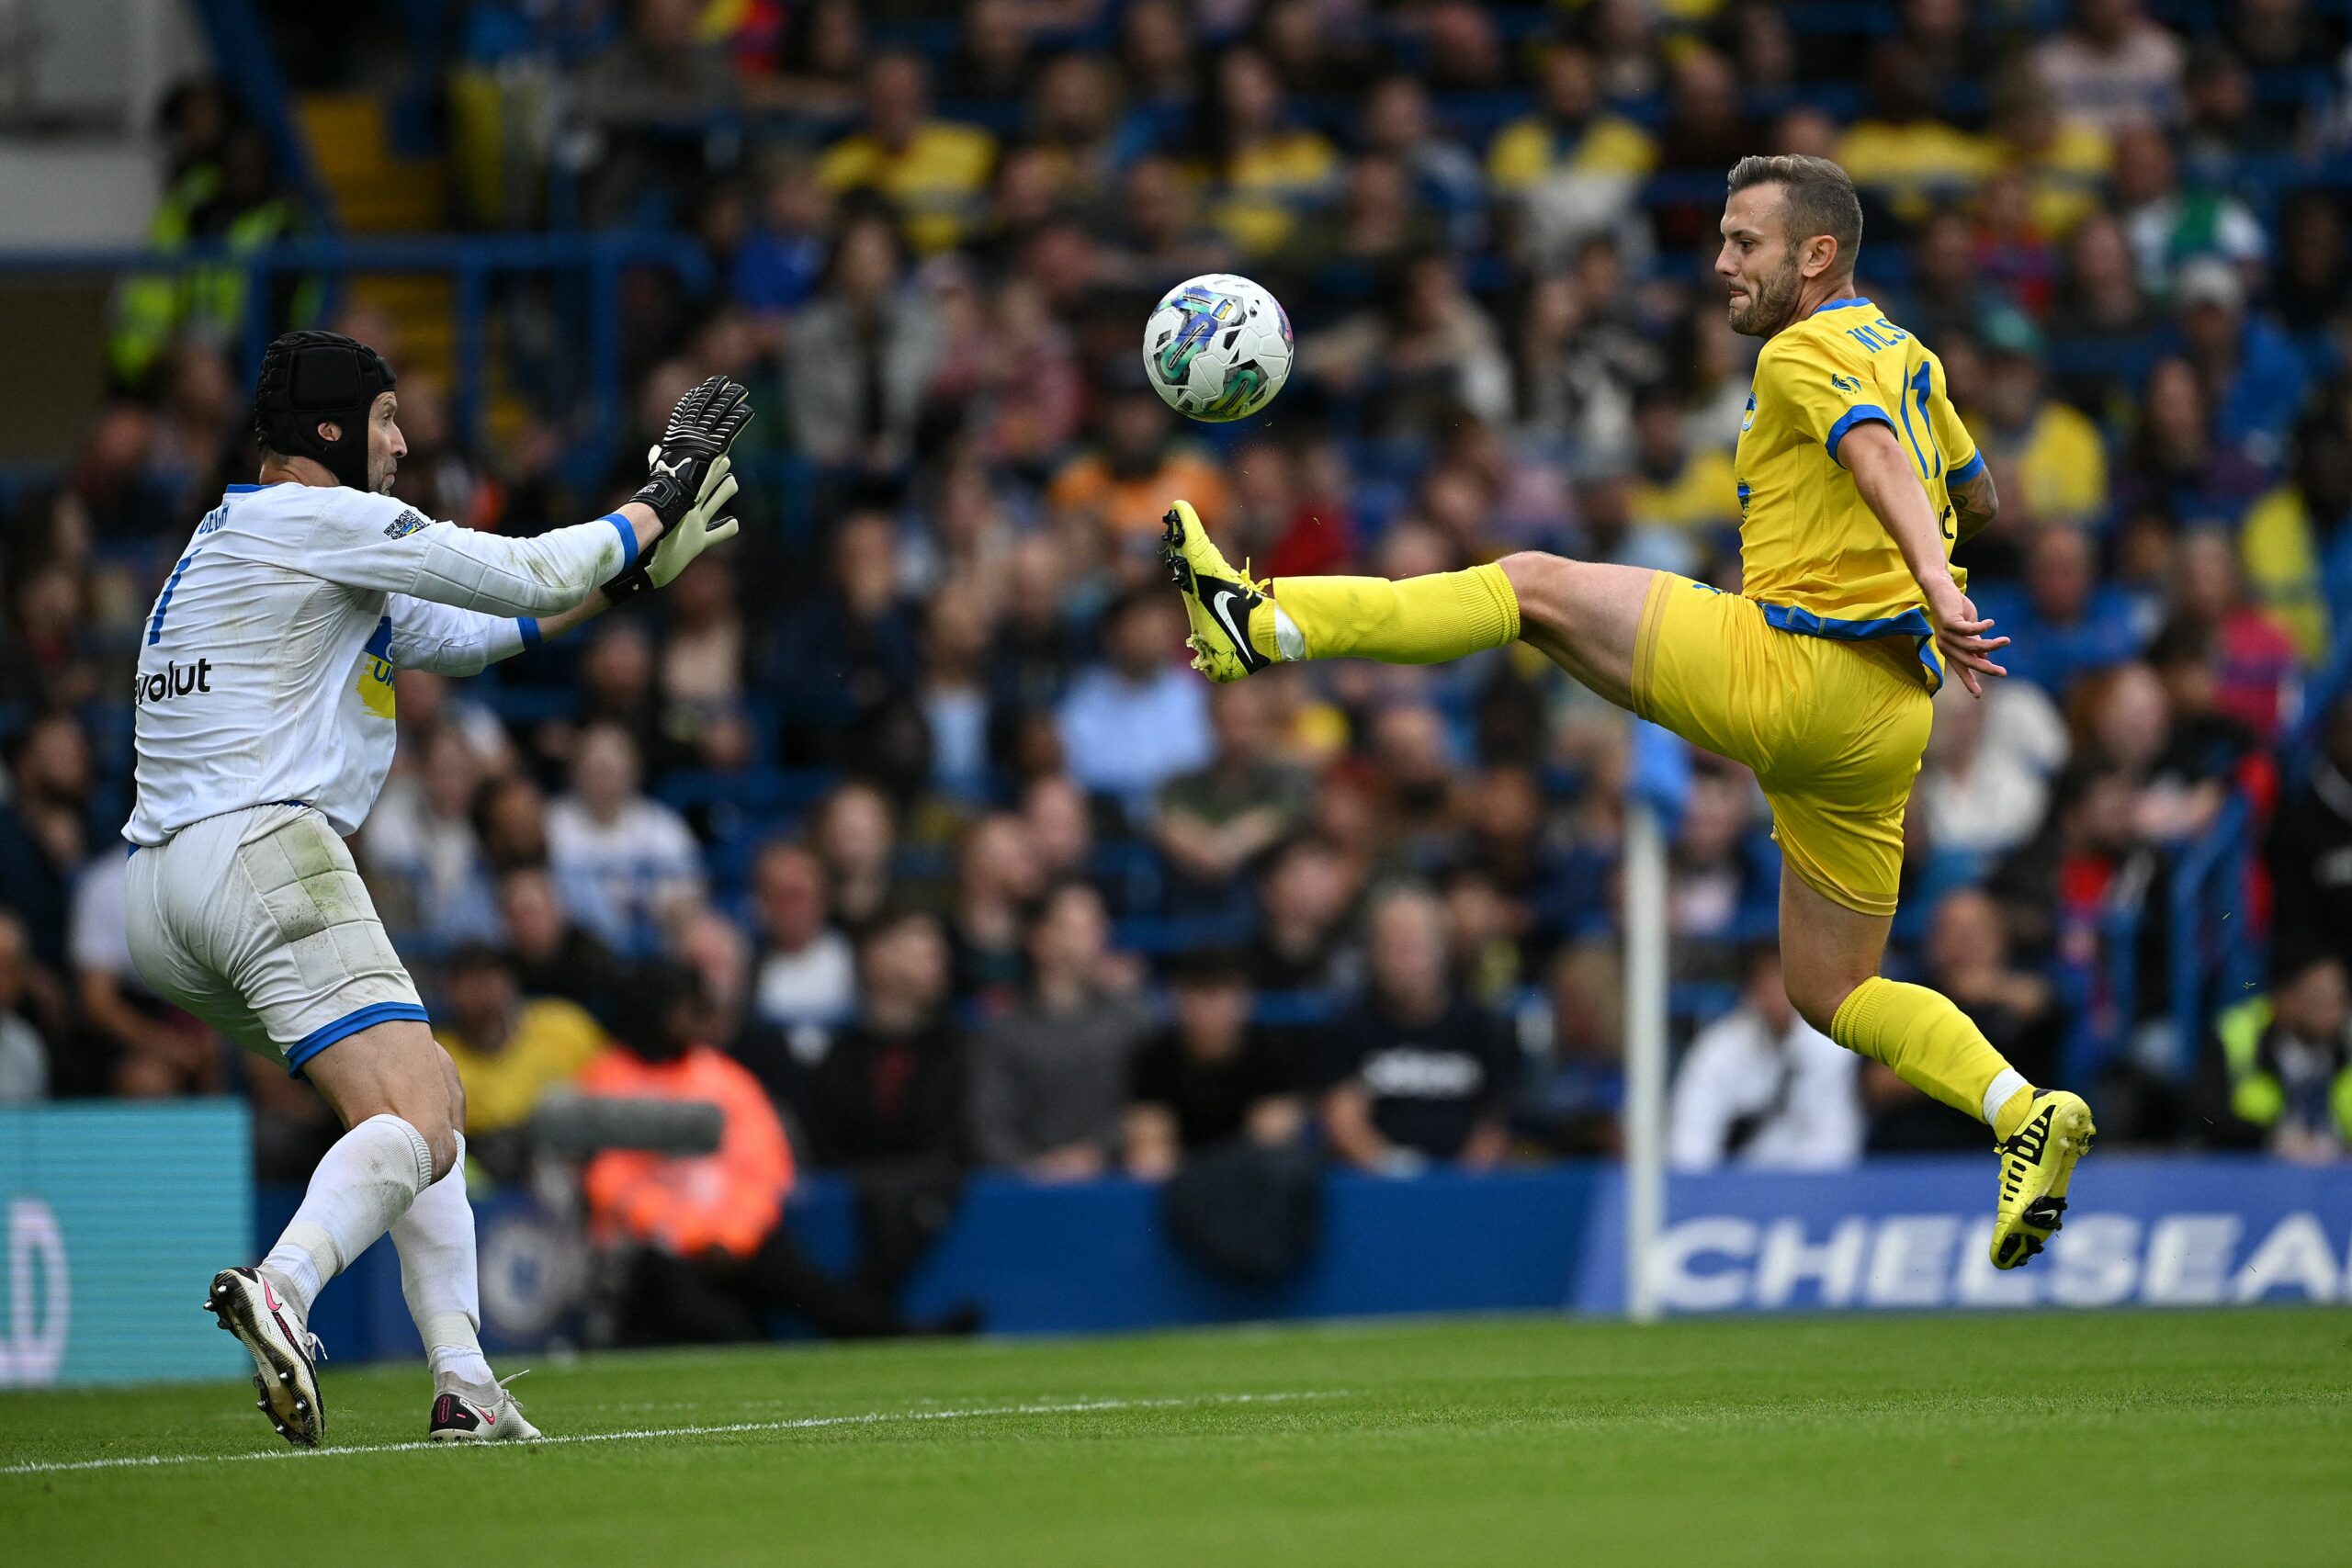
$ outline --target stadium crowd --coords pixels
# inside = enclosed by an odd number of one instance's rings
[[[1631,745],[1623,720],[1523,647],[1442,668],[1288,667],[1218,690],[1186,670],[1156,538],[1168,499],[1187,496],[1258,572],[1444,570],[1531,546],[1738,581],[1734,446],[1756,345],[1731,333],[1708,270],[1724,169],[1750,151],[1834,155],[1866,193],[1865,290],[1938,351],[2006,504],[1960,558],[2013,671],[1982,703],[1946,691],[1910,823],[1910,887],[1892,963],[1957,998],[2030,1077],[2088,1088],[2109,1139],[2341,1156],[2352,1130],[2352,705],[2328,710],[2352,604],[2352,276],[2346,235],[2352,69],[2345,9],[2300,0],[1835,6],[1604,0],[1527,13],[1451,0],[978,0],[960,7],[676,0],[546,7],[471,6],[450,68],[552,84],[560,128],[536,174],[559,220],[690,233],[714,265],[707,295],[649,272],[623,292],[634,430],[583,484],[556,410],[494,444],[454,424],[447,387],[403,370],[401,496],[466,525],[528,533],[605,507],[677,393],[714,371],[753,388],[741,538],[651,600],[467,683],[399,673],[400,765],[357,849],[467,1084],[472,1148],[491,1178],[519,1175],[538,1097],[581,1080],[720,1100],[745,1203],[714,1207],[678,1255],[729,1254],[737,1283],[796,1270],[764,1250],[794,1163],[849,1170],[890,1198],[869,1271],[887,1284],[967,1168],[1162,1178],[1196,1152],[1244,1138],[1386,1173],[1615,1151],[1623,1036],[1616,879]],[[119,384],[71,469],[21,493],[7,525],[0,667],[9,781],[0,806],[0,1096],[246,1092],[260,1110],[264,1174],[304,1170],[331,1127],[311,1096],[146,996],[121,939],[129,705],[117,700],[152,593],[194,519],[253,464],[233,333],[242,312],[317,303],[128,282],[109,359]],[[1835,1166],[1870,1150],[1975,1147],[1983,1134],[1793,1020],[1769,953],[1779,864],[1752,779],[1693,757],[1672,840],[1679,1162]],[[1292,309],[1298,370],[1271,412],[1239,430],[1182,425],[1144,384],[1135,349],[1149,304],[1174,281],[1211,269],[1249,273]],[[175,99],[171,224],[193,236],[275,228],[286,199],[216,88]],[[2168,883],[2216,834],[2250,850],[2231,891],[2250,988],[2174,1038]],[[591,1168],[590,1200],[625,1231],[683,1201],[647,1161]],[[336,324],[403,358],[390,322],[346,309]],[[524,345],[547,305],[522,293],[494,306]]]

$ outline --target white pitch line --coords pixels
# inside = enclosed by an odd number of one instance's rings
[[[1046,1416],[1290,1402],[1340,1397],[1348,1391],[1326,1390],[1026,1404],[939,1410],[915,1410],[667,1427],[651,1427],[549,1436],[514,1447],[535,1448],[632,1440],[802,1430],[902,1422],[948,1421],[1001,1416]],[[41,1474],[269,1461],[294,1461],[424,1451],[457,1446],[419,1440],[312,1449],[287,1448],[229,1453],[125,1456],[73,1461],[32,1461],[0,1467],[0,1476]]]

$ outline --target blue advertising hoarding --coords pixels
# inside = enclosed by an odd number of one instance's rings
[[[1844,1172],[1811,1174],[1728,1171],[1670,1177],[1657,1281],[1669,1312],[2249,1304],[2267,1301],[2352,1301],[2352,1166],[2297,1166],[2251,1158],[2136,1156],[2104,1153],[2084,1167],[2064,1227],[2046,1255],[2020,1271],[1995,1271],[1987,1258],[1996,1180],[1989,1158],[1945,1157],[1872,1161]],[[1612,1168],[1601,1179],[1571,1306],[1588,1312],[1621,1312],[1626,1300],[1622,1181]]]
[[[223,1100],[141,1104],[81,1104],[0,1110],[0,1388],[220,1377],[251,1368],[246,1357],[201,1306],[211,1272],[248,1258],[252,1245],[251,1141],[246,1107]]]

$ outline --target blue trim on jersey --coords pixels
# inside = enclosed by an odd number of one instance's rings
[[[1782,632],[1830,640],[1859,641],[1891,636],[1911,636],[1917,643],[1916,652],[1928,674],[1930,693],[1939,690],[1944,679],[1944,669],[1933,643],[1933,635],[1923,608],[1914,607],[1895,615],[1865,619],[1844,619],[1823,616],[1804,608],[1758,601],[1767,624]]]
[[[225,493],[230,494],[250,493],[258,491],[266,487],[256,483],[231,483],[226,486]]]
[[[519,617],[516,623],[524,649],[528,649],[538,648],[545,641],[537,617]]]
[[[617,512],[606,514],[601,519],[613,525],[621,538],[625,550],[624,570],[636,559],[639,548],[635,530],[629,520]]]
[[[1826,449],[1833,460],[1837,460],[1838,449],[1843,438],[1855,424],[1873,421],[1885,423],[1891,431],[1894,428],[1894,420],[1883,409],[1874,404],[1858,404],[1850,408],[1833,423],[1825,439]]]
[[[158,643],[165,615],[178,582],[204,547],[198,544],[181,558],[171,574],[159,597],[152,615],[146,640],[148,647]]]
[[[1984,470],[1986,462],[1981,448],[1966,464],[1951,470],[1948,476],[1948,484],[1964,483],[1973,479]]]
[[[1838,310],[1871,306],[1872,302],[1867,297],[1857,297],[1827,301],[1815,308],[1815,313]]]
[[[361,1031],[384,1021],[411,1021],[430,1023],[429,1015],[420,1004],[405,1002],[379,1002],[354,1010],[311,1032],[286,1052],[286,1064],[289,1076],[296,1073],[311,1059],[332,1045]]]

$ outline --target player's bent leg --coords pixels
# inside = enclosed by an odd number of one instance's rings
[[[310,1055],[304,1068],[349,1129],[320,1161],[296,1214],[257,1269],[228,1269],[215,1275],[206,1305],[253,1355],[263,1410],[290,1442],[314,1445],[324,1434],[325,1418],[315,1373],[319,1345],[306,1325],[318,1292],[385,1233],[454,1163],[457,1141],[446,1055],[421,1021],[400,1018],[360,1029]]]
[[[2037,1092],[1951,999],[1927,987],[1888,980],[1877,974],[1891,919],[1849,908],[1784,869],[1780,904],[1784,981],[1792,1004],[1808,1021],[1845,1047],[1890,1066],[1904,1081],[1991,1126],[2001,1159],[2001,1179],[1991,1252],[1995,1267],[2010,1269],[2030,1260],[2062,1224],[2073,1167],[2089,1148],[2095,1130],[2086,1102],[2065,1090]]]

